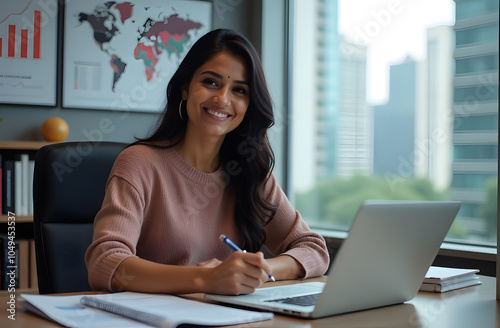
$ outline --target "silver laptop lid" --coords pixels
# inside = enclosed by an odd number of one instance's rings
[[[368,200],[360,208],[352,225],[349,234],[337,254],[329,271],[327,284],[317,303],[312,316],[319,317],[400,303],[412,299],[418,291],[427,270],[432,263],[460,207],[460,202],[456,201],[443,202],[425,201],[384,201]]]

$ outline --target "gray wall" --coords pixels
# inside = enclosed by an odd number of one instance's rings
[[[70,132],[66,141],[95,140],[130,142],[136,137],[145,137],[157,120],[159,113],[142,113],[75,109],[56,107],[30,106],[22,105],[0,104],[0,118],[4,119],[0,123],[0,140],[10,141],[15,140],[42,140],[40,129],[41,124],[48,118],[58,116],[66,120],[70,128]],[[259,52],[261,47],[262,15],[262,0],[213,0],[213,28],[227,27],[238,30],[250,39]],[[59,94],[61,89],[61,63],[59,62],[59,77],[58,86]],[[59,53],[59,61],[63,57]],[[58,95],[60,105],[61,95]],[[62,40],[61,33],[58,40]]]

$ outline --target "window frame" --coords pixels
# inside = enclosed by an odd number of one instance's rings
[[[273,22],[277,9],[283,13],[284,17],[283,21],[285,25],[284,29],[279,31],[285,39],[284,43],[279,46],[286,47],[282,50],[286,57],[281,68],[284,69],[284,73],[280,75],[282,79],[280,83],[285,90],[277,95],[284,98],[278,100],[273,97],[273,101],[280,104],[279,113],[280,117],[284,118],[285,128],[281,127],[279,130],[282,139],[281,144],[282,148],[276,153],[277,157],[281,155],[286,159],[282,165],[281,178],[278,180],[289,197],[292,204],[294,203],[293,194],[291,190],[290,175],[291,170],[289,170],[291,154],[290,136],[293,132],[288,127],[289,123],[288,119],[292,98],[291,92],[285,91],[290,89],[293,77],[293,71],[291,70],[293,62],[293,28],[294,6],[295,0],[262,0],[263,4],[263,26],[262,31],[264,40],[269,26],[275,26]],[[470,245],[465,243],[458,243],[444,242],[441,247],[438,256],[448,257],[459,260],[473,261],[482,261],[494,267],[496,261],[496,272],[500,274],[500,255],[497,250],[500,243],[500,201],[497,205],[497,246]],[[346,232],[332,230],[316,229],[312,229],[322,235],[328,243],[331,248],[339,247],[347,235]],[[266,72],[266,77],[270,80],[269,66],[266,66],[267,58],[281,52],[276,50],[276,44],[273,44],[274,54],[264,52],[265,46],[263,41],[263,61]],[[497,290],[500,299],[500,281]],[[273,13],[268,11],[272,8]],[[500,114],[499,116],[499,127],[500,125]],[[498,98],[496,102],[498,106]]]

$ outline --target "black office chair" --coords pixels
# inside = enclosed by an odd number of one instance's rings
[[[36,253],[36,260],[39,294],[73,292],[91,290],[88,283],[88,275],[84,260],[84,253],[92,241],[94,217],[101,207],[105,191],[105,186],[109,173],[117,155],[125,148],[126,144],[111,142],[68,142],[48,145],[41,148],[36,155],[33,187],[34,213],[34,234]]]

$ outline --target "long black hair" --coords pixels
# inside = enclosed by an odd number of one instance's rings
[[[195,71],[208,60],[222,51],[227,51],[234,55],[242,57],[246,66],[250,92],[249,106],[243,120],[238,127],[226,135],[220,150],[220,160],[223,168],[233,167],[236,162],[241,168],[238,174],[231,174],[229,181],[229,185],[235,193],[235,218],[237,226],[245,242],[245,248],[250,251],[259,251],[266,237],[263,225],[271,219],[277,207],[265,200],[264,185],[274,166],[274,156],[267,135],[267,131],[274,123],[272,101],[268,90],[259,56],[249,40],[236,31],[228,29],[218,29],[210,32],[201,37],[191,48],[172,77],[167,88],[167,100],[166,107],[154,132],[147,139],[139,139],[138,143],[146,143],[150,144],[159,141],[168,140],[173,141],[167,147],[172,147],[181,141],[185,134],[188,118],[185,103],[181,108],[182,119],[179,113],[179,104],[182,99],[182,89],[190,83]]]

